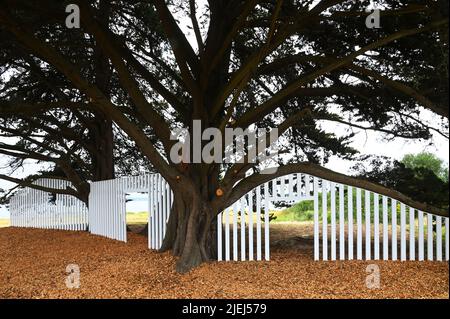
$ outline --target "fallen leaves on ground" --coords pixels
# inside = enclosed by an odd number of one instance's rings
[[[275,227],[270,230],[274,243],[270,262],[215,262],[204,264],[186,274],[179,274],[174,271],[176,259],[168,253],[159,253],[147,249],[147,238],[129,232],[127,244],[82,232],[32,229],[0,228],[0,298],[449,298],[449,270],[447,262],[339,261],[333,262],[313,261],[311,248],[305,244],[295,248],[275,245],[282,237]],[[81,272],[81,287],[77,289],[68,289],[65,284],[67,264],[78,264]],[[366,285],[367,264],[377,264],[381,272],[381,288],[369,290]],[[283,231],[287,226],[280,226],[279,231]],[[299,235],[291,230],[288,235]]]

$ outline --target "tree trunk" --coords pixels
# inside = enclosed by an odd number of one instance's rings
[[[162,252],[172,250],[173,255],[179,256],[176,267],[177,272],[184,273],[204,262],[217,259],[217,245],[216,228],[217,212],[212,211],[208,201],[202,200],[200,196],[192,195],[182,191],[174,191],[174,202],[169,219],[165,236],[160,251]]]
[[[98,114],[97,116],[98,118],[97,131],[95,135],[95,139],[98,149],[93,162],[94,166],[94,180],[99,181],[103,180],[114,179],[115,175],[114,164],[114,139],[112,125],[112,121]]]

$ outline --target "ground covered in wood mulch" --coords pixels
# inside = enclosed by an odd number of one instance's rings
[[[285,233],[286,225],[272,227],[273,250],[270,262],[216,262],[203,265],[186,274],[177,274],[174,270],[176,260],[168,253],[160,254],[147,249],[147,238],[130,232],[128,243],[122,243],[81,232],[6,228],[0,229],[0,298],[449,298],[449,273],[448,262],[370,262],[379,265],[381,273],[381,288],[369,290],[366,286],[366,268],[369,263],[361,261],[329,262],[313,262],[309,240],[291,236],[295,231],[287,232],[291,238],[283,238],[277,231]],[[68,289],[65,284],[67,264],[78,264],[81,272],[81,285],[79,289]]]

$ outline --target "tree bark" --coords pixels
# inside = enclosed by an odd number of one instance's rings
[[[114,161],[114,141],[112,125],[112,121],[104,117],[100,114],[97,115],[98,120],[97,125],[94,136],[95,141],[98,146],[97,152],[93,156],[93,160],[94,180],[97,181],[106,180],[115,178]]]
[[[166,234],[164,238],[160,252],[172,250],[172,254],[179,257],[176,267],[177,272],[184,273],[204,262],[207,262],[215,259],[217,255],[216,220],[217,212],[211,209],[211,203],[192,192],[187,194],[181,190],[174,190],[174,201],[167,226]]]

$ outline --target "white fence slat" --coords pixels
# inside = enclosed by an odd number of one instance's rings
[[[339,259],[344,261],[345,257],[345,217],[344,213],[345,203],[344,190],[344,186],[343,184],[339,184]]]
[[[244,261],[246,260],[246,235],[245,231],[246,227],[245,216],[245,203],[244,205],[245,198],[241,198],[240,203],[241,220],[240,220],[241,240],[241,248],[240,246],[241,252],[241,260]]]
[[[429,261],[432,261],[433,259],[433,236],[434,238],[433,231],[433,217],[431,214],[427,214],[427,257]]]
[[[327,181],[323,180],[322,181],[322,251],[322,259],[324,260],[328,260],[328,224],[327,219],[328,215],[327,204]]]
[[[148,245],[149,249],[153,249],[153,232],[152,205],[152,200],[153,200],[151,195],[152,193],[152,181],[151,177],[150,177],[148,189],[149,198],[148,199]]]
[[[115,180],[111,180],[109,184],[110,184],[110,196],[109,215],[110,221],[109,226],[110,224],[109,230],[110,238],[114,240],[114,233],[116,213],[116,203],[117,197],[116,184]]]
[[[119,216],[119,212],[118,193],[118,185],[117,180],[113,180],[115,181],[112,181],[112,186],[113,190],[112,195],[113,197],[111,203],[111,238],[117,240],[116,231],[117,224],[117,220]]]
[[[228,261],[230,260],[230,223],[229,218],[230,210],[227,208],[224,213],[225,213],[225,260]]]
[[[104,222],[102,222],[106,216],[104,210],[106,206],[106,204],[104,205],[99,207],[98,216],[97,215],[98,220],[99,230],[98,235],[102,235],[106,236],[105,225],[107,224]],[[103,199],[102,202],[105,201],[107,204],[108,200],[107,191],[106,185],[107,187],[107,182],[103,182],[100,184],[100,188]]]
[[[70,219],[69,219],[72,214],[69,213],[71,213],[69,209],[70,205],[71,198],[65,194],[64,199],[63,220],[62,222],[63,224],[63,229],[66,230],[70,230]],[[75,205],[78,211],[79,206],[78,208],[77,202]]]
[[[380,251],[379,232],[380,234],[379,227],[379,223],[380,225],[379,218],[379,195],[376,193],[374,193],[373,202],[374,200],[374,259],[379,261],[380,257]]]
[[[237,204],[236,202],[232,205],[233,219],[233,260],[236,261],[238,260],[238,226],[237,219],[238,215],[237,208]]]
[[[256,215],[256,223],[257,225],[256,232],[257,238],[256,236],[257,242],[257,259],[258,261],[262,260],[262,252],[261,223],[261,187],[257,185],[256,192],[256,206],[257,210]]]
[[[217,217],[217,227],[218,245],[218,261],[222,261],[223,260],[222,253],[223,249],[222,236],[222,232],[223,228],[222,223],[222,213],[219,213]]]
[[[90,222],[89,229],[92,234],[96,234],[97,229],[95,228],[97,227],[96,218],[97,207],[98,207],[99,196],[97,196],[97,189],[98,185],[93,183],[90,186],[90,198],[92,201],[90,200],[90,201],[92,208],[92,210],[90,206],[89,213]]]
[[[449,233],[448,226],[448,217],[446,217],[445,220],[445,260],[448,261],[449,250],[448,233]]]
[[[122,216],[120,209],[121,199],[120,182],[116,180],[115,185],[115,192],[114,213],[114,239],[116,240],[120,240],[120,234],[121,218],[121,214]],[[147,200],[148,202],[148,197]],[[148,224],[147,227],[148,229]]]
[[[158,179],[157,175],[153,175],[153,205],[152,210],[153,208],[153,215],[152,213],[153,218],[154,238],[153,248],[157,250],[158,236],[158,186]]]
[[[103,213],[105,216],[106,222],[104,226],[105,228],[105,234],[107,238],[111,238],[111,224],[112,220],[111,215],[112,194],[113,190],[112,183],[111,181],[107,181],[105,184],[106,191],[107,197],[108,199],[106,203],[106,207],[104,209]]]
[[[330,183],[331,203],[331,260],[336,260],[336,184],[333,182]]]
[[[126,201],[125,194],[125,189],[123,184],[121,187],[121,192],[123,200],[122,203],[122,225],[121,229],[123,234],[122,241],[127,242],[127,238],[126,223],[126,204],[125,199]]]
[[[365,246],[365,252],[366,260],[371,260],[371,194],[370,192],[366,190],[365,193],[365,225],[366,223],[365,230],[366,239]]]
[[[424,259],[424,224],[423,215],[424,215],[422,211],[418,211],[418,259],[419,261],[423,261]]]
[[[409,254],[409,259],[411,260],[415,260],[416,256],[415,249],[415,212],[414,208],[410,207],[410,212],[409,210],[410,216],[409,221],[410,227],[409,232],[410,230],[410,236],[409,241],[410,245]]]
[[[353,247],[353,187],[349,186],[347,187],[348,195],[348,260],[352,260],[354,256]]]
[[[318,261],[320,257],[319,244],[319,205],[318,184],[318,180],[315,176],[313,179],[314,195],[314,260]]]
[[[34,201],[34,191],[33,189],[29,189],[29,196],[31,205],[23,212],[23,227],[28,227],[28,220],[30,212],[34,209],[35,202]]]
[[[269,232],[270,234],[269,227],[269,197],[268,199],[269,193],[269,187],[268,183],[264,183],[265,197],[265,208],[264,213],[265,213],[264,217],[265,237],[265,260],[268,261],[270,260],[270,247]]]
[[[165,181],[165,180],[162,179],[162,192],[161,196],[162,206],[162,218],[161,223],[162,231],[160,239],[160,248],[162,245],[162,243],[164,235],[166,231],[166,226],[167,208],[167,185]],[[137,183],[139,183],[139,179],[138,178]]]
[[[253,192],[249,192],[251,193],[248,193],[248,201],[249,199],[248,207],[248,216],[249,224],[248,222],[249,238],[249,260],[252,261],[254,260],[254,248],[253,235],[254,237],[253,228],[253,220],[254,216],[253,207]]]
[[[162,244],[161,240],[163,228],[162,224],[163,222],[163,180],[162,176],[158,175],[158,198],[157,196],[158,204],[158,230],[157,245],[157,249],[159,249],[160,248]]]
[[[401,207],[401,260],[404,261],[406,260],[406,208],[404,204],[402,202]]]
[[[436,216],[436,260],[438,261],[442,261],[442,217],[440,216]]]
[[[156,205],[155,192],[156,185],[155,180],[156,175],[152,175],[150,179],[150,209],[148,213],[151,218],[152,223],[151,228],[152,245],[152,249],[156,249],[156,213],[155,209]]]
[[[356,191],[357,197],[357,258],[358,260],[362,260],[362,206],[361,189],[357,187]]]
[[[108,231],[109,221],[108,215],[109,211],[110,197],[110,186],[108,181],[103,182],[103,193],[105,194],[106,200],[106,204],[102,209],[101,215],[104,216],[104,220],[107,221],[102,223],[102,234],[106,237],[110,236],[109,235]]]
[[[445,218],[445,260],[448,261],[449,259],[449,218]]]
[[[392,241],[392,246],[391,251],[392,249],[392,253],[391,259],[393,260],[397,260],[397,253],[398,249],[397,240],[397,202],[395,199],[391,199],[391,209],[392,227],[391,231]]]
[[[64,230],[64,226],[65,222],[64,220],[66,212],[67,200],[67,195],[60,195],[60,199],[62,206],[59,207],[59,211],[57,217],[57,228],[61,230]],[[63,181],[59,181],[58,189],[59,188],[65,188],[64,185],[65,184],[61,182]],[[80,229],[81,231],[81,226]]]
[[[171,211],[172,207],[173,197],[172,189],[171,191],[170,186],[166,181],[167,187],[167,212],[165,222],[165,228],[167,231],[167,226]],[[165,234],[164,235],[165,237]]]
[[[113,206],[114,186],[114,182],[111,180],[109,180],[105,183],[106,185],[108,199],[106,208],[104,212],[103,213],[105,214],[106,218],[105,229],[106,237],[112,239],[112,230],[113,224],[112,226],[113,218]]]
[[[109,219],[109,221],[107,225],[108,226],[108,230],[109,238],[113,239],[114,215],[113,217],[114,211],[114,205],[115,189],[114,180],[112,180],[108,182],[108,188],[109,202],[107,215]]]

